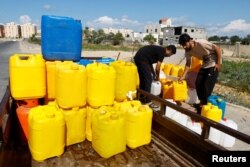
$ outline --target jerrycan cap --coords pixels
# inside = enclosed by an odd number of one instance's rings
[[[139,112],[145,112],[146,110],[146,106],[140,106],[138,109]]]
[[[72,70],[78,70],[79,68],[79,66],[75,64],[72,64],[71,67]]]
[[[101,109],[100,112],[101,115],[103,115],[107,113],[107,111],[103,109]]]
[[[115,120],[117,120],[119,118],[118,114],[114,113],[115,114],[110,115],[110,119]]]
[[[51,112],[47,112],[46,115],[47,118],[54,118],[55,117],[55,113]]]

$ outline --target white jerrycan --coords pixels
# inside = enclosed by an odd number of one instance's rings
[[[151,92],[150,90],[151,94],[152,94],[156,96],[160,95],[161,91],[161,82],[159,81],[153,81],[151,87]]]

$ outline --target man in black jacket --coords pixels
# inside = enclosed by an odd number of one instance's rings
[[[145,91],[150,92],[151,86],[153,80],[159,80],[159,76],[161,64],[162,62],[165,57],[169,57],[176,53],[176,48],[174,45],[170,45],[164,48],[164,47],[153,45],[149,45],[143,47],[139,49],[134,58],[135,63],[137,67],[140,80],[140,89],[141,89]],[[150,100],[144,97],[140,97],[140,99],[143,103],[147,103],[151,101]],[[153,63],[157,63],[155,70],[153,67]]]

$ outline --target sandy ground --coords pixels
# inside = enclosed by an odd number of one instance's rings
[[[250,110],[246,108],[228,103],[225,116],[230,119],[234,120],[238,125],[238,130],[246,134],[250,135]],[[117,58],[119,51],[83,51],[82,53],[83,57],[95,57],[99,56]],[[28,53],[41,53],[41,50],[39,46],[25,42],[21,42],[20,45],[20,49]],[[176,55],[169,58],[165,58],[163,62],[178,64],[181,62],[182,65],[184,65],[186,60],[182,61],[184,55],[184,51],[182,50],[178,50]],[[236,140],[236,143],[233,148],[230,149],[234,150],[250,150],[250,145]],[[133,57],[134,53],[130,52],[125,52],[121,51],[120,54],[120,60],[124,60],[129,61]],[[224,56],[230,56],[230,51],[226,52],[223,53],[227,54]]]

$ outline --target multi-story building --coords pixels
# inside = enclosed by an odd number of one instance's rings
[[[36,25],[35,24],[27,23],[22,25],[21,26],[21,32],[22,38],[29,38],[33,35],[36,35],[37,31]]]
[[[21,36],[21,29],[20,25],[18,25],[13,22],[9,23],[7,23],[4,28],[5,38],[20,38]]]
[[[163,38],[163,33],[162,29],[166,27],[170,27],[172,24],[172,22],[170,18],[162,18],[164,19],[160,19],[158,24],[150,24],[145,26],[144,32],[148,34],[152,34],[154,37],[158,37],[156,38],[157,42],[158,43],[163,43],[161,42]]]
[[[174,45],[178,45],[179,40],[179,36],[184,33],[186,33],[190,35],[194,40],[201,39],[206,39],[206,33],[204,28],[193,27],[185,26],[181,26],[177,27],[167,27],[163,28],[163,45],[168,45],[172,44]]]
[[[4,38],[5,36],[4,29],[4,25],[2,24],[0,24],[0,38]]]

